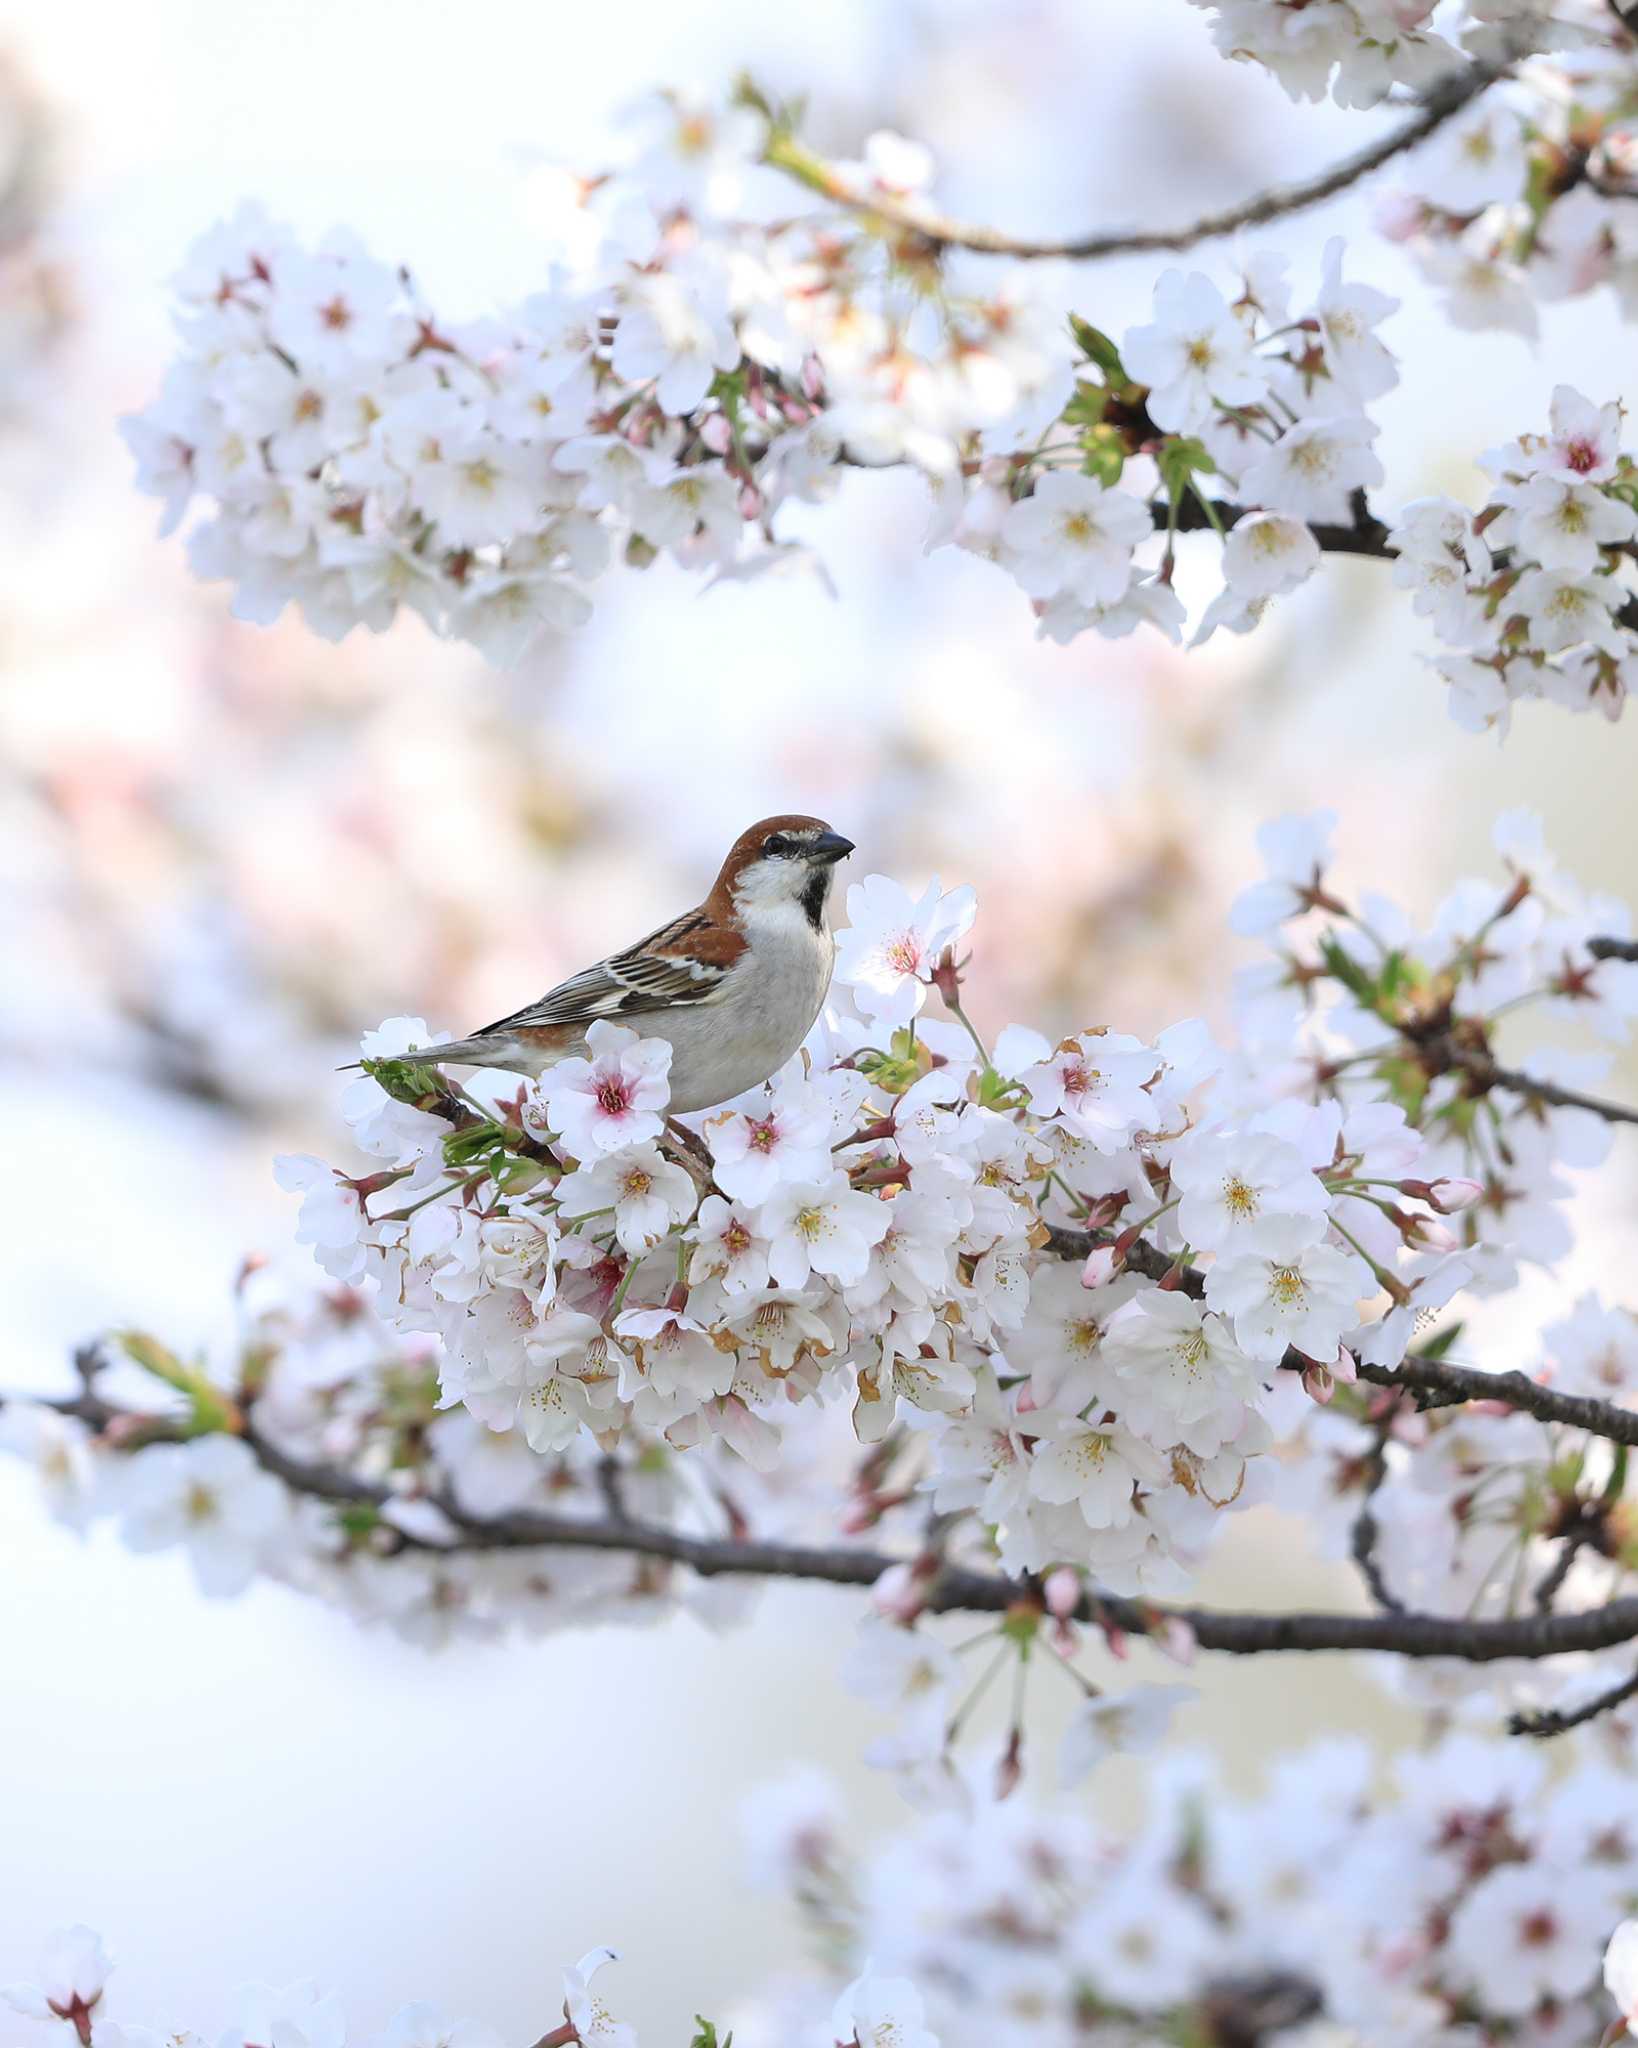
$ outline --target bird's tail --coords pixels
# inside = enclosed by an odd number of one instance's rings
[[[509,1038],[481,1033],[465,1039],[444,1042],[397,1056],[424,1066],[439,1066],[445,1063],[478,1066],[506,1066],[514,1063],[522,1048]],[[340,1072],[359,1071],[365,1062],[355,1061],[338,1068]]]
[[[527,1045],[508,1033],[477,1033],[467,1038],[436,1044],[402,1056],[421,1065],[435,1067],[449,1064],[504,1069],[535,1076],[552,1063],[552,1056],[543,1054],[540,1048]],[[352,1062],[336,1071],[357,1071],[364,1063]]]

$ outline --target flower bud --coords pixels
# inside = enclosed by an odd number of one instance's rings
[[[1193,1665],[1197,1650],[1197,1640],[1192,1626],[1179,1616],[1169,1616],[1149,1637],[1152,1646],[1171,1661],[1181,1666],[1188,1667]]]
[[[1082,1269],[1081,1283],[1084,1288],[1094,1289],[1105,1285],[1114,1277],[1121,1263],[1114,1246],[1099,1246],[1090,1253]]]
[[[913,1563],[901,1562],[890,1566],[872,1585],[870,1597],[873,1608],[885,1618],[910,1627],[923,1612],[928,1581],[924,1574],[918,1574]]]
[[[732,446],[732,426],[726,415],[721,413],[715,413],[708,416],[701,424],[699,431],[700,440],[707,449],[718,455],[725,455]]]
[[[994,1786],[994,1795],[997,1801],[1004,1800],[1016,1789],[1022,1778],[1022,1729],[1015,1725],[1009,1732],[1006,1748],[998,1762]]]
[[[1042,1591],[1049,1612],[1060,1620],[1067,1620],[1073,1617],[1081,1601],[1083,1586],[1080,1574],[1070,1566],[1058,1566],[1048,1574],[1042,1584]]]

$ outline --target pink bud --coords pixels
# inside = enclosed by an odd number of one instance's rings
[[[1444,1253],[1452,1252],[1459,1248],[1461,1240],[1444,1224],[1426,1219],[1413,1219],[1410,1235],[1418,1245],[1435,1252]]]
[[[804,361],[800,375],[802,389],[809,399],[817,402],[823,397],[825,385],[823,368],[817,356],[810,355]]]
[[[1176,1664],[1186,1667],[1192,1666],[1195,1660],[1197,1645],[1195,1634],[1190,1624],[1177,1615],[1166,1618],[1150,1637],[1151,1644],[1163,1655]]]
[[[760,518],[765,507],[765,500],[761,492],[754,485],[746,484],[739,493],[738,508],[741,516],[747,523]]]
[[[885,1570],[871,1587],[871,1605],[885,1618],[908,1626],[913,1624],[923,1610],[926,1585],[924,1580],[919,1581],[912,1565],[908,1563],[898,1563]]]
[[[730,422],[724,413],[710,414],[702,423],[699,430],[700,438],[705,447],[717,455],[725,455],[732,446],[732,431]]]
[[[1408,193],[1396,192],[1379,197],[1371,209],[1372,223],[1377,232],[1390,241],[1406,242],[1422,230],[1427,212],[1422,202]]]
[[[1081,1282],[1084,1288],[1093,1289],[1106,1285],[1114,1276],[1120,1262],[1113,1246],[1099,1246],[1090,1253],[1082,1269]]]
[[[1081,1601],[1083,1589],[1081,1575],[1069,1566],[1060,1566],[1053,1569],[1044,1580],[1042,1588],[1048,1611],[1062,1621],[1073,1617]]]
[[[1426,1198],[1439,1214],[1457,1213],[1469,1207],[1480,1199],[1485,1192],[1483,1184],[1475,1180],[1462,1178],[1444,1178],[1433,1182]]]
[[[1057,1620],[1052,1623],[1048,1638],[1051,1648],[1065,1662],[1071,1661],[1078,1653],[1080,1645],[1080,1631],[1067,1621]]]
[[[1328,1367],[1311,1363],[1302,1373],[1302,1384],[1306,1393],[1319,1405],[1327,1405],[1333,1397],[1335,1389],[1334,1375]]]

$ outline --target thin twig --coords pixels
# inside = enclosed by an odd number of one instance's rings
[[[1638,940],[1620,939],[1609,936],[1594,936],[1587,941],[1587,950],[1595,958],[1638,962]]]
[[[1596,1695],[1576,1709],[1513,1713],[1507,1727],[1510,1734],[1542,1739],[1555,1737],[1582,1725],[1638,1696],[1638,1671],[1632,1676]]]
[[[1482,1401],[1495,1403],[1622,1444],[1638,1446],[1638,1412],[1598,1398],[1563,1394],[1517,1370],[1500,1373],[1465,1367],[1411,1353],[1392,1366],[1369,1364],[1354,1357],[1356,1376],[1372,1384],[1408,1392],[1420,1410]],[[1125,1263],[1130,1270],[1157,1282],[1170,1273],[1174,1285],[1193,1299],[1204,1298],[1206,1278],[1199,1268],[1178,1265],[1165,1253],[1141,1238],[1126,1250]],[[1092,1250],[1114,1244],[1118,1233],[1111,1230],[1080,1231],[1049,1225],[1048,1248],[1061,1258],[1084,1261]],[[1282,1369],[1305,1371],[1314,1361],[1290,1348],[1280,1362]]]
[[[1499,1087],[1511,1093],[1554,1106],[1584,1110],[1612,1123],[1638,1124],[1638,1108],[1587,1094],[1529,1074],[1498,1066],[1483,1053],[1461,1055],[1456,1062],[1475,1077],[1485,1087]]]
[[[1404,1613],[1405,1605],[1388,1587],[1375,1548],[1381,1530],[1374,1512],[1374,1498],[1387,1476],[1385,1448],[1392,1421],[1391,1414],[1376,1424],[1373,1444],[1365,1465],[1365,1479],[1351,1532],[1350,1547],[1352,1557],[1378,1607],[1392,1613]]]
[[[1509,65],[1475,63],[1452,73],[1428,90],[1417,113],[1403,125],[1309,178],[1270,186],[1229,208],[1204,215],[1179,228],[1102,230],[1066,238],[1023,238],[988,226],[957,221],[914,199],[855,189],[840,172],[791,135],[776,132],[770,137],[765,160],[834,203],[913,236],[932,250],[956,249],[1023,260],[1059,258],[1094,260],[1132,253],[1176,251],[1294,214],[1335,196],[1427,138],[1503,76]]]

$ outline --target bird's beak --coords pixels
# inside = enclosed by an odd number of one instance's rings
[[[816,864],[831,865],[850,855],[855,849],[855,843],[834,831],[827,830],[817,837],[808,850],[807,859]]]

